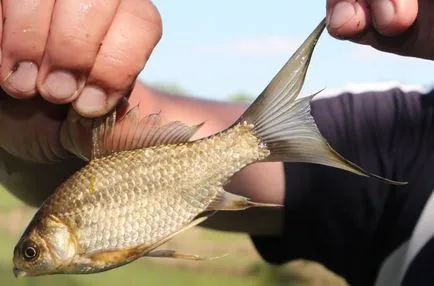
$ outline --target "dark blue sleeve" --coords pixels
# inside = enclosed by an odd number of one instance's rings
[[[320,262],[330,269],[346,278],[351,285],[372,285],[380,267],[385,258],[404,241],[409,238],[427,199],[434,188],[434,92],[423,94],[416,92],[403,93],[399,88],[386,91],[357,94],[345,93],[335,97],[319,99],[312,102],[312,113],[322,134],[340,154],[369,171],[393,180],[408,181],[408,185],[399,187],[385,184],[371,178],[361,177],[338,169],[311,164],[297,163],[285,163],[286,184],[285,207],[285,221],[282,235],[278,237],[252,237],[253,242],[264,259],[271,263],[280,264],[296,259],[307,259]]]

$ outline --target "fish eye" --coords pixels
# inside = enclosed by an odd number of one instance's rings
[[[25,260],[30,261],[31,261],[37,258],[39,254],[38,248],[32,243],[28,242],[24,244],[22,250],[22,254]]]

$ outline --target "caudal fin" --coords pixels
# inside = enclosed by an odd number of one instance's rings
[[[237,122],[246,122],[253,125],[255,133],[267,147],[271,153],[264,161],[303,162],[321,164],[346,170],[360,175],[374,177],[390,184],[402,185],[407,183],[393,181],[368,172],[355,164],[345,159],[332,148],[321,134],[310,112],[310,101],[316,94],[308,97],[297,99],[303,84],[314,49],[325,27],[325,20],[323,20],[308,37],[260,95]]]

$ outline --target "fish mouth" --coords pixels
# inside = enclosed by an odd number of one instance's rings
[[[13,272],[15,277],[18,278],[22,277],[27,276],[27,272],[24,271],[17,268],[18,267],[13,267]]]

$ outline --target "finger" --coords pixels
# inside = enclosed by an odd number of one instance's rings
[[[398,34],[403,32],[409,28],[414,22],[417,16],[418,10],[418,0],[369,0],[372,15],[373,23],[377,31],[381,34],[385,36],[390,36]]]
[[[54,103],[65,103],[73,101],[78,95],[85,83],[88,75],[93,65],[101,43],[106,33],[110,26],[119,4],[119,0],[65,0],[56,2],[53,13],[51,27],[44,56],[41,65],[37,81],[37,87],[42,96],[47,100]]]
[[[327,29],[331,35],[337,38],[351,38],[367,28],[370,24],[370,14],[366,0],[327,0],[326,15]]]
[[[138,75],[143,68],[154,48],[160,39],[162,31],[160,15],[153,4],[149,1],[139,0],[125,0],[121,2],[112,24],[104,39],[91,72],[89,76],[88,81],[81,94],[73,104],[79,114],[89,117],[99,116],[104,114],[113,108],[122,96],[130,90],[131,86]]]
[[[38,73],[38,67],[40,63],[44,52],[46,40],[48,35],[51,16],[54,0],[46,0],[42,1],[36,0],[32,1],[16,0],[6,0],[2,2],[5,19],[2,42],[2,55],[1,74],[2,86],[5,91],[12,96],[18,98],[28,98],[35,95],[36,78]]]

